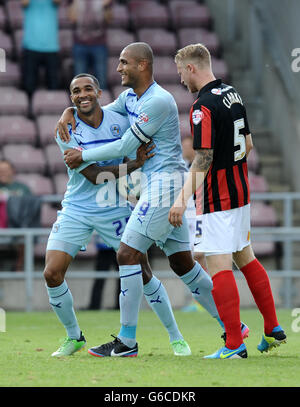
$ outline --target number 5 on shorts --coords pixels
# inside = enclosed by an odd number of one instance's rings
[[[196,223],[196,237],[199,238],[202,236],[202,220],[197,220]]]

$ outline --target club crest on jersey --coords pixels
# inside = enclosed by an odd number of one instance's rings
[[[110,128],[111,132],[114,137],[119,137],[120,135],[121,130],[119,125],[117,124],[113,124]]]
[[[221,95],[222,93],[222,89],[220,88],[213,88],[211,91],[211,93],[217,95]]]
[[[145,113],[140,113],[138,117],[137,122],[140,124],[147,123],[149,120],[149,116]]]
[[[198,110],[193,111],[192,115],[192,119],[193,123],[194,124],[196,125],[200,123],[204,116],[204,114],[201,110],[197,109]]]

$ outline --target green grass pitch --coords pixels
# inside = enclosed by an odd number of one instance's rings
[[[240,360],[204,360],[202,357],[213,352],[223,345],[221,327],[205,312],[184,313],[176,310],[175,315],[179,326],[192,351],[192,357],[177,357],[173,355],[166,333],[154,312],[146,310],[140,312],[138,331],[139,353],[138,358],[96,358],[87,353],[88,348],[109,341],[111,333],[117,334],[119,327],[119,311],[81,311],[76,314],[87,341],[87,347],[71,357],[58,359],[51,357],[51,353],[58,348],[60,340],[66,333],[53,312],[36,312],[30,313],[6,312],[6,332],[0,332],[1,357],[0,362],[0,387],[154,387],[245,387],[249,386],[276,387],[295,387],[300,385],[300,360],[299,345],[300,333],[293,332],[292,327],[293,318],[290,310],[278,310],[279,322],[284,328],[288,336],[288,342],[268,353],[261,354],[256,347],[261,338],[263,323],[258,310],[241,310],[241,318],[250,327],[250,337],[245,341],[248,351],[248,359]]]

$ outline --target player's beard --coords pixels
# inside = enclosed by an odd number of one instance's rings
[[[194,93],[198,91],[198,90],[194,83],[192,82],[187,83],[189,84],[185,84],[185,85],[190,93]]]
[[[126,87],[133,88],[133,90],[136,86],[136,81],[130,74],[126,74],[125,77],[121,76],[121,85]]]

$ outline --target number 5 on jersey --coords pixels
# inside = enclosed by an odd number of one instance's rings
[[[245,123],[243,118],[235,121],[234,122],[234,146],[239,146],[239,149],[234,152],[234,160],[235,162],[240,160],[243,159],[246,153],[246,142],[244,134],[241,134],[241,130],[245,128]]]

